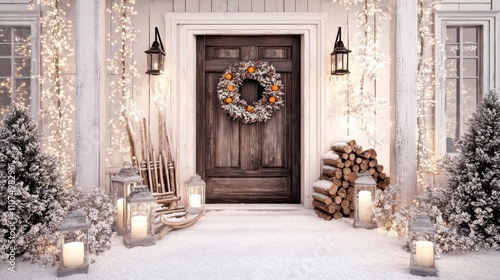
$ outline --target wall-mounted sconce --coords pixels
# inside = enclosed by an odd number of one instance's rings
[[[334,49],[331,55],[331,75],[344,75],[350,73],[348,68],[349,66],[349,56],[350,50],[346,49],[342,40],[341,39],[341,27],[339,27],[335,42]]]
[[[146,74],[153,75],[159,75],[163,73],[164,69],[164,62],[165,54],[163,46],[159,32],[157,27],[155,27],[155,40],[152,44],[151,48],[145,52],[147,55],[147,70]],[[159,39],[159,44],[158,42]]]

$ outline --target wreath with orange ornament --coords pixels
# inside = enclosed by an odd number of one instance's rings
[[[275,67],[264,61],[244,61],[232,65],[226,69],[217,86],[218,97],[224,111],[228,113],[234,120],[239,120],[245,123],[265,122],[270,119],[272,115],[284,105],[283,94],[283,86],[279,75],[276,71]],[[262,97],[257,101],[250,104],[245,100],[241,98],[240,89],[244,81],[249,79],[256,80],[263,88]]]

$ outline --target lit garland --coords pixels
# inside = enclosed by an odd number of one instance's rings
[[[65,9],[69,9],[70,5],[67,1],[57,0],[39,0],[42,11],[41,24],[42,28],[41,41],[41,50],[43,75],[41,79],[42,88],[41,97],[42,104],[45,103],[42,110],[42,121],[48,125],[45,129],[48,134],[48,143],[46,143],[46,150],[56,156],[59,164],[57,168],[61,175],[62,183],[65,188],[71,188],[74,184],[73,174],[74,172],[74,166],[71,162],[71,154],[74,149],[71,139],[71,135],[73,130],[73,121],[75,109],[73,101],[74,87],[74,75],[69,75],[68,63],[74,55],[74,51],[69,45],[71,40],[72,26],[71,22],[67,18]]]
[[[368,83],[375,81],[384,66],[385,57],[381,54],[380,47],[381,28],[373,23],[375,21],[375,17],[379,20],[389,20],[389,15],[380,8],[380,0],[333,0],[334,4],[336,2],[346,5],[351,5],[363,2],[363,7],[357,15],[357,27],[358,33],[356,34],[359,39],[358,44],[361,47],[354,57],[356,65],[363,65],[363,71],[359,80],[350,75],[349,76],[348,88],[344,86],[342,90],[346,100],[346,112],[349,118],[349,127],[355,127],[365,134],[370,146],[383,145],[383,141],[375,139],[375,118],[377,114],[381,114],[380,106],[386,102],[377,97],[375,92],[370,90]],[[336,79],[332,77],[332,80]]]
[[[435,67],[434,54],[433,50],[436,43],[432,31],[433,25],[433,15],[439,4],[439,0],[417,0],[418,9],[417,12],[418,43],[417,52],[417,88],[418,92],[417,97],[417,173],[417,184],[419,193],[422,193],[425,187],[424,176],[426,172],[437,174],[439,166],[439,162],[435,157],[433,142],[433,131],[428,123],[432,123],[435,101],[434,97],[436,84],[434,71]]]
[[[118,48],[110,60],[108,58],[108,68],[110,72],[118,76],[117,80],[111,82],[111,92],[109,97],[112,104],[119,102],[119,111],[113,111],[110,123],[111,127],[111,144],[109,150],[108,160],[111,160],[114,151],[119,150],[126,158],[129,154],[131,162],[136,162],[135,146],[134,141],[135,135],[133,121],[137,122],[136,104],[133,95],[133,89],[132,78],[137,76],[137,72],[134,61],[132,60],[133,54],[132,44],[136,39],[136,32],[133,27],[132,22],[132,18],[136,13],[134,6],[136,0],[120,0],[112,4],[112,8],[108,10],[114,25],[114,36],[110,36],[111,46]]]

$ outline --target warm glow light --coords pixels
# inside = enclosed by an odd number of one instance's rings
[[[388,60],[388,57],[384,56],[380,50],[381,24],[374,24],[376,18],[377,21],[389,19],[389,14],[384,11],[380,6],[380,1],[374,0],[333,0],[334,3],[339,3],[347,6],[362,3],[362,7],[357,14],[356,37],[358,38],[357,47],[353,49],[352,57],[354,68],[352,72],[356,72],[355,67],[358,66],[361,70],[360,75],[355,74],[348,77],[348,86],[338,87],[335,89],[344,95],[345,103],[345,112],[348,116],[348,124],[349,130],[354,129],[358,130],[365,135],[370,146],[384,145],[383,140],[375,139],[375,129],[376,119],[380,119],[384,111],[380,108],[386,102],[377,97],[373,87],[373,83],[383,71],[385,65],[384,61]]]
[[[107,160],[111,163],[112,157],[114,152],[120,152],[123,156],[123,160],[127,160],[135,164],[135,134],[134,123],[138,123],[137,110],[136,103],[133,96],[134,90],[132,79],[138,75],[133,58],[133,42],[135,42],[137,33],[133,27],[131,18],[136,14],[135,7],[135,0],[121,0],[113,2],[112,7],[108,11],[111,15],[114,28],[110,37],[111,44],[116,51],[108,61],[108,70],[118,77],[111,82],[111,91],[109,97],[110,102],[118,109],[111,112],[111,141]]]
[[[434,68],[435,70],[434,52],[435,42],[433,32],[432,34],[434,20],[433,15],[439,3],[439,0],[417,0],[418,9],[417,14],[418,39],[417,50],[418,65],[417,66],[417,129],[417,148],[416,152],[417,162],[417,184],[419,193],[422,193],[425,188],[424,175],[426,173],[437,174],[439,162],[434,153],[433,142],[434,132],[432,128],[434,107],[435,103],[435,90],[436,86]]]
[[[419,266],[430,267],[434,266],[434,246],[432,242],[428,241],[417,241],[416,243],[416,247],[415,264]]]
[[[140,215],[142,216],[135,216],[131,218],[131,237],[134,238],[143,238],[147,237],[147,218],[148,217]]]
[[[74,64],[74,51],[70,46],[72,30],[72,25],[66,14],[70,7],[68,1],[56,0],[39,0],[42,12],[41,20],[41,55],[42,59],[41,96],[42,108],[41,112],[42,122],[47,125],[43,130],[48,133],[48,140],[45,144],[46,150],[57,158],[58,162],[57,168],[61,175],[62,184],[66,188],[71,188],[74,184],[73,180],[74,168],[71,159],[74,149],[71,139],[74,132],[73,122],[75,109],[74,104],[74,92],[75,76],[67,74],[73,71],[69,66]]]
[[[63,263],[64,267],[74,267],[82,265],[84,262],[84,243],[82,242],[71,242],[63,245],[63,256],[62,254]]]
[[[359,221],[364,222],[371,222],[372,218],[372,203],[371,192],[367,190],[361,190],[363,191],[359,191],[358,196],[359,196],[358,201],[358,207],[359,215],[358,213]]]

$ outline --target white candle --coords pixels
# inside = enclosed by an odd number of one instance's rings
[[[63,245],[63,254],[62,259],[64,268],[65,267],[74,267],[82,265],[84,261],[84,243],[82,242],[71,242]]]
[[[358,202],[358,206],[359,216],[358,214],[359,221],[364,222],[371,222],[372,217],[371,192],[366,190],[361,190],[363,191],[359,191],[358,195],[359,195]]]
[[[131,237],[134,238],[143,238],[147,237],[147,217],[145,216],[135,216],[131,218]]]
[[[153,70],[158,70],[158,64],[159,63],[155,62],[153,64]]]
[[[117,200],[117,224],[118,228],[123,229],[124,227],[123,228],[124,223],[123,222],[124,218],[123,205],[124,200],[125,199],[121,198]]]
[[[198,208],[201,207],[201,195],[199,194],[191,194],[189,198],[189,205],[192,207]]]
[[[417,241],[416,244],[416,256],[415,261],[418,266],[430,267],[434,266],[434,252],[433,243],[429,241]]]

